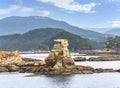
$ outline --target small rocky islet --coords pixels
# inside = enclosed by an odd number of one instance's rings
[[[74,60],[77,61],[115,61],[120,60],[120,56],[118,55],[106,55],[102,56],[96,57],[91,57],[88,59],[84,57],[75,57]]]
[[[70,53],[68,49],[69,44],[67,39],[55,39],[57,40],[53,40],[56,42],[53,47],[53,48],[48,56],[44,61],[40,60],[25,58],[21,58],[19,51],[7,52],[9,51],[0,51],[0,72],[17,72],[26,73],[24,72],[37,74],[44,75],[61,75],[78,74],[90,74],[94,73],[109,72],[120,72],[120,69],[116,70],[115,70],[111,68],[112,69],[108,69],[96,68],[96,69],[90,66],[75,65],[75,64],[74,60],[70,55]],[[75,59],[76,62],[77,60],[81,59],[81,61],[87,60],[84,58],[79,58]],[[92,58],[91,62],[93,60]]]

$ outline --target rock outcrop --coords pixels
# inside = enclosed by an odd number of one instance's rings
[[[70,53],[68,49],[68,44],[69,46],[68,41],[67,39],[55,39],[57,40],[53,40],[57,43],[55,44],[54,45],[54,46],[49,55],[45,60],[47,68],[48,67],[53,67],[55,69],[59,69],[64,68],[69,66],[74,65],[74,60],[71,58]]]
[[[14,64],[12,63],[18,64],[24,61],[22,59],[20,56],[19,51],[7,52],[9,51],[0,51],[0,65],[1,65]]]
[[[94,73],[111,72],[120,72],[120,69],[116,70],[112,69],[108,68],[110,69],[106,69],[98,68],[94,69],[94,68],[90,66],[86,66],[76,65],[74,64],[74,60],[71,58],[70,53],[68,49],[68,40],[66,39],[58,39],[54,41],[56,42],[55,44],[49,55],[44,61],[38,60],[33,59],[25,58],[24,59],[20,57],[19,51],[9,52],[1,51],[0,54],[0,72],[15,72],[15,71],[24,73],[25,72],[33,73],[37,74],[46,75],[61,75],[78,74],[90,74]],[[84,58],[78,58],[75,60],[82,60],[80,61],[87,60]]]

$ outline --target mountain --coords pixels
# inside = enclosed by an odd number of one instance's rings
[[[107,31],[108,31],[112,28],[87,28],[85,29],[96,31],[94,32],[105,33]]]
[[[107,34],[108,34],[120,36],[120,28],[114,28],[110,30],[106,32],[104,33]]]
[[[50,43],[47,41],[53,41],[53,39],[58,38],[68,38],[66,39],[70,40],[70,48],[83,47],[82,49],[86,49],[90,47],[90,45],[87,39],[81,38],[81,37],[65,31],[61,29],[57,30],[59,29],[53,28],[40,28],[42,29],[37,29],[29,31],[23,34],[18,34],[8,35],[0,36],[0,50],[18,50],[16,49],[23,51],[31,50],[34,49],[43,48],[43,44],[47,42]],[[49,45],[44,45],[45,48],[45,46],[47,47],[50,45],[48,44]]]
[[[19,33],[24,33],[32,29],[43,28],[55,28],[64,29],[64,30],[74,34],[78,35],[82,37],[91,39],[103,37],[106,37],[107,35],[100,33],[88,30],[87,30],[73,26],[63,21],[55,20],[47,17],[37,16],[22,17],[16,16],[11,16],[13,17],[9,17],[2,19],[0,19],[0,35],[5,35]]]

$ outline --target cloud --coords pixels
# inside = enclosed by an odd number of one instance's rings
[[[37,15],[46,16],[50,15],[50,12],[45,10],[41,10],[36,8],[32,8],[26,7],[19,5],[11,5],[7,8],[4,8],[0,9],[0,15],[4,15],[15,16],[15,15],[22,16]]]
[[[50,3],[59,8],[60,8],[71,11],[75,11],[87,13],[93,13],[96,11],[93,10],[95,6],[99,5],[101,4],[97,3],[92,2],[87,4],[81,4],[74,1],[76,0],[35,0],[37,1],[45,3]]]
[[[120,27],[120,21],[112,21],[112,27]]]
[[[110,2],[120,2],[120,0],[107,0]]]
[[[45,10],[44,11],[40,11],[40,12],[43,16],[47,16],[50,15],[50,12]]]

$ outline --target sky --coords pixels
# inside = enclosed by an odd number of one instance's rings
[[[120,0],[0,0],[0,19],[11,16],[44,16],[52,18],[58,20],[64,21],[70,24],[81,28],[116,28],[120,27]],[[92,30],[97,30],[95,29],[89,29]],[[100,29],[98,29],[99,32]]]

